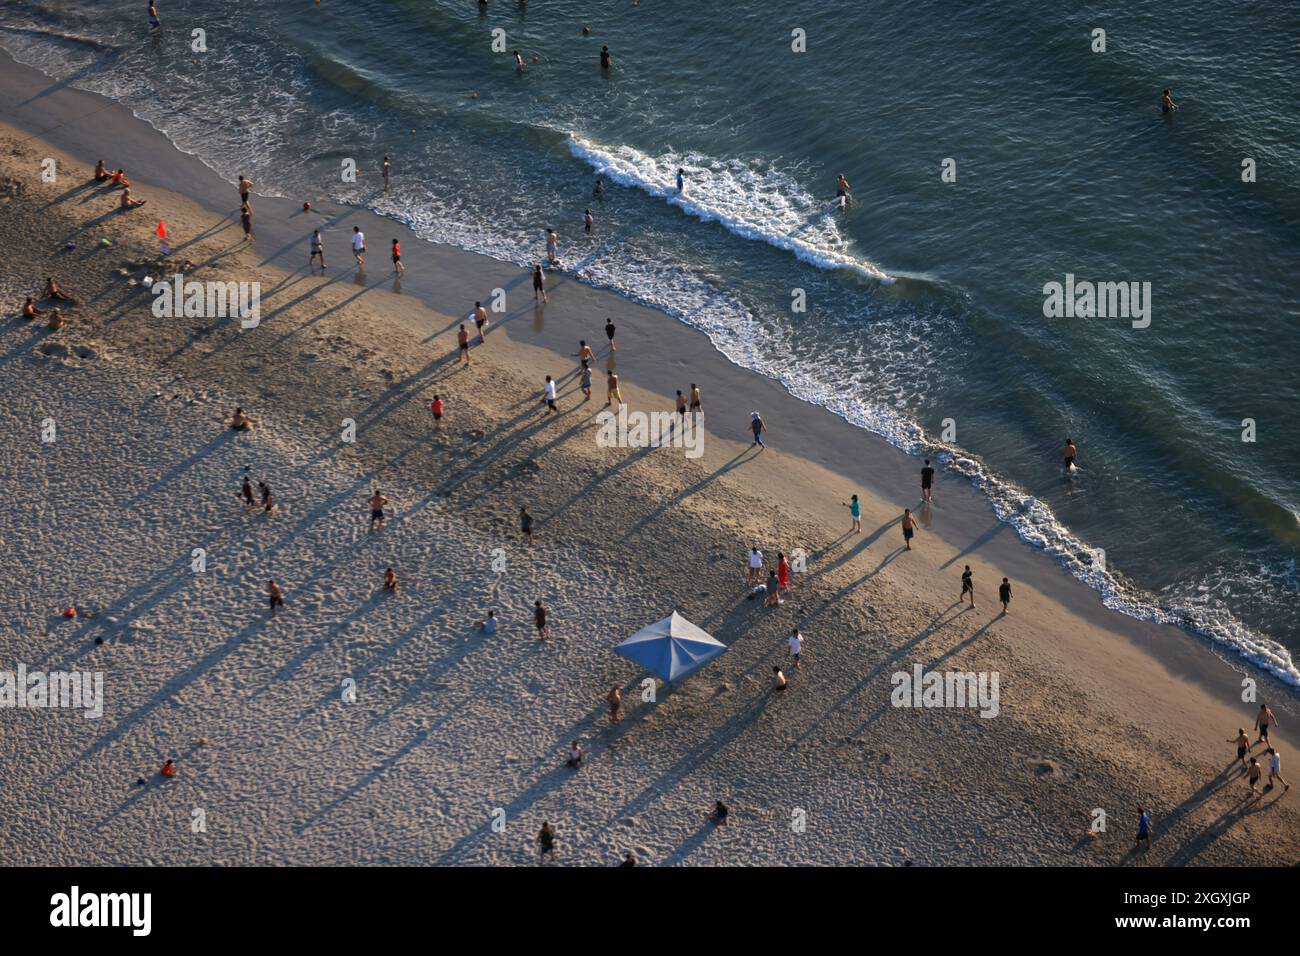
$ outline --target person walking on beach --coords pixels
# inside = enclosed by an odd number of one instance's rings
[[[1281,782],[1284,786],[1284,793],[1289,790],[1289,785],[1281,775],[1281,760],[1280,755],[1275,748],[1270,747],[1265,753],[1269,756],[1270,760],[1269,765],[1269,775],[1267,789],[1271,789],[1275,784],[1275,780]]]
[[[931,465],[930,459],[926,458],[921,473],[921,485],[923,501],[929,503],[933,503],[932,490],[932,486],[935,470]]]
[[[445,405],[439,394],[435,394],[431,403],[430,408],[434,418],[435,424],[435,429],[441,430],[443,413],[445,409]]]
[[[917,523],[910,510],[905,508],[901,523],[905,544],[907,550],[912,550],[911,544],[911,540],[917,529]]]
[[[484,344],[485,340],[484,335],[489,319],[487,310],[482,306],[481,301],[476,301],[473,316],[479,338],[480,344]]]
[[[246,474],[242,481],[240,493],[240,497],[244,500],[246,512],[256,506],[255,505],[252,482]]]
[[[971,567],[965,564],[965,569],[961,576],[961,592],[958,603],[962,603],[968,593],[970,596],[970,607],[973,609],[975,605],[973,579]]]
[[[1257,727],[1259,732],[1259,737],[1256,743],[1270,744],[1268,732],[1270,725],[1276,723],[1276,718],[1272,711],[1265,704],[1261,703],[1260,708],[1255,721],[1255,727]]]
[[[762,439],[762,434],[765,429],[765,424],[757,411],[752,411],[750,424],[753,434],[753,442],[751,446],[759,446],[765,449],[765,444]]]
[[[399,240],[395,238],[392,241],[392,249],[391,254],[395,273],[400,276],[404,274],[405,268],[401,260],[401,249]]]
[[[1239,728],[1238,735],[1234,738],[1228,738],[1227,742],[1231,743],[1235,742],[1237,746],[1237,759],[1242,765],[1243,773],[1247,768],[1247,754],[1251,748],[1251,744],[1249,738],[1244,728]]]
[[[364,271],[365,267],[365,255],[366,249],[365,236],[358,226],[354,226],[354,230],[352,238],[352,249],[360,271]]]
[[[622,697],[620,688],[615,684],[611,689],[606,699],[610,709],[609,711],[610,723],[619,723],[622,719]]]
[[[391,165],[389,156],[384,156],[382,164],[382,174],[384,186],[384,192],[387,193],[390,187],[390,171]]]
[[[544,394],[544,401],[550,412],[558,414],[558,408],[556,404],[556,386],[551,376],[547,375],[545,379]]]
[[[697,413],[702,414],[702,407],[700,389],[695,383],[691,383],[690,390],[690,397],[689,410],[693,413]]]
[[[1149,850],[1150,844],[1150,822],[1149,817],[1144,807],[1140,805],[1138,807],[1139,816],[1138,827],[1134,849],[1145,844],[1145,849]]]
[[[154,0],[149,0],[148,7],[149,26],[151,31],[160,29],[161,23],[157,13],[157,9]]]
[[[615,341],[616,327],[611,317],[607,317],[607,321],[604,329],[612,351],[616,349]]]
[[[273,511],[275,507],[275,502],[273,494],[269,486],[266,482],[259,482],[258,487],[260,500],[265,514]]]
[[[251,241],[254,239],[253,232],[253,215],[251,205],[245,200],[241,205],[240,214],[241,224],[244,234],[244,241]]]
[[[534,265],[532,280],[535,301],[540,297],[544,304],[549,301],[545,288],[544,281],[544,276],[541,263]]]
[[[594,222],[592,214],[589,208],[584,210],[584,215],[583,219],[584,223],[584,230],[587,235],[591,235]]]
[[[320,266],[323,275],[326,268],[323,251],[323,238],[319,229],[315,229],[310,242],[309,267],[309,272],[314,270],[315,261],[318,257],[320,261]]]
[[[1012,591],[1010,583],[1007,577],[1004,577],[999,587],[999,599],[1002,605],[1002,615],[1006,615],[1009,609],[1009,605],[1012,595]]]
[[[803,643],[803,637],[799,629],[795,628],[792,632],[788,640],[791,656],[793,669],[799,670]]]
[[[583,367],[581,374],[580,386],[584,396],[584,402],[591,400],[591,393],[592,371],[589,367]]]
[[[369,526],[368,530],[373,531],[377,525],[382,528],[385,521],[385,515],[384,508],[388,502],[388,499],[382,495],[379,489],[375,489],[373,494],[368,501],[371,512]]]
[[[539,856],[539,865],[545,863],[548,855],[553,861],[554,857],[556,828],[545,820],[537,836],[537,841],[540,847]]]
[[[458,354],[463,360],[465,366],[468,367],[472,365],[469,352],[469,333],[465,324],[460,323],[457,335],[458,345]]]
[[[274,579],[270,579],[268,583],[268,596],[270,608],[270,615],[273,620],[277,615],[277,608],[283,607],[285,603],[283,597],[282,590]]]
[[[522,506],[520,512],[521,532],[529,544],[533,545],[533,533],[532,529],[533,523],[533,518],[528,512],[526,506]]]
[[[852,525],[852,531],[856,533],[861,533],[861,508],[858,496],[854,494],[847,506],[850,510]]]
[[[1258,790],[1257,787],[1262,774],[1262,770],[1256,757],[1250,757],[1246,778],[1248,785],[1250,794],[1254,796],[1255,800],[1259,800],[1262,795]]]
[[[1178,105],[1173,101],[1170,89],[1167,88],[1162,91],[1161,103],[1162,113],[1168,114],[1179,109]]]
[[[619,385],[619,379],[616,373],[610,371],[607,377],[607,397],[606,408],[615,403],[619,406],[624,405]]]
[[[754,545],[748,555],[748,571],[747,582],[749,586],[756,586],[762,582],[762,573],[764,566],[764,560],[763,553]]]
[[[578,353],[571,353],[571,355],[580,359],[581,368],[585,370],[589,367],[594,358],[594,352],[588,345],[585,340],[580,340],[580,348]]]
[[[251,188],[256,184],[241,173],[238,178],[238,187],[240,196],[241,204],[245,204],[250,202]]]
[[[548,635],[547,615],[548,613],[546,608],[540,600],[536,600],[534,613],[535,619],[535,624],[538,634],[538,640],[545,640]]]
[[[783,552],[778,550],[776,571],[777,585],[779,592],[789,593],[790,587],[790,566]]]

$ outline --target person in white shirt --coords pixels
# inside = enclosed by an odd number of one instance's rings
[[[1270,748],[1265,752],[1270,756],[1269,767],[1269,774],[1268,785],[1271,787],[1275,785],[1275,781],[1280,781],[1284,786],[1284,792],[1289,789],[1289,785],[1281,775],[1281,762],[1280,755],[1275,748]]]
[[[796,628],[788,639],[793,663],[793,669],[800,669],[800,657],[802,649],[802,636],[799,630]]]
[[[354,227],[354,232],[352,238],[352,246],[359,268],[364,269],[366,247],[364,234],[359,227]]]
[[[749,554],[748,569],[748,582],[752,587],[763,583],[763,578],[762,574],[763,566],[763,554],[757,547],[753,547]]]
[[[545,402],[551,412],[558,413],[558,409],[556,403],[556,388],[552,376],[546,376],[545,391]]]
[[[496,634],[498,623],[494,611],[489,611],[486,618],[475,622],[475,626],[481,629],[485,636],[490,636]]]

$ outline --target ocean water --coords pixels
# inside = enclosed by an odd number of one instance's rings
[[[560,231],[561,254],[585,281],[625,293],[707,333],[721,353],[913,453],[926,452],[979,485],[1024,539],[1049,552],[1123,613],[1174,622],[1300,687],[1300,582],[1295,571],[1300,534],[1300,378],[1292,358],[1300,345],[1300,146],[1299,19],[1276,5],[1191,0],[1159,6],[1006,2],[817,3],[539,2],[410,0],[236,1],[160,0],[162,35],[148,34],[143,2],[0,0],[0,45],[22,62],[119,100],[229,179],[243,172],[274,195],[327,195],[399,218],[426,237],[522,264],[541,258],[545,227]],[[1092,282],[1150,283],[1150,321],[1044,316],[1044,285],[1069,275]],[[1079,473],[1063,477],[1058,452],[1067,434],[1080,446]],[[852,182],[856,203],[843,211],[834,203],[837,172]],[[383,154],[393,156],[394,188],[383,196],[376,168]],[[342,183],[339,164],[352,156],[362,165],[358,184]],[[1169,86],[1182,109],[1162,116],[1158,97]],[[204,29],[209,52],[190,52],[190,30]],[[597,218],[593,238],[581,234],[585,207]],[[608,73],[597,65],[602,43],[616,58]],[[597,175],[608,184],[603,202],[590,198]],[[1093,51],[1093,30],[1106,30],[1106,52]],[[688,172],[682,195],[672,181],[678,165]],[[804,53],[791,49],[794,29],[807,36]],[[518,76],[510,52],[518,48],[528,64]],[[793,311],[794,290],[803,290],[807,311]]]

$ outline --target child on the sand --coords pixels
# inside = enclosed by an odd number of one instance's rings
[[[384,574],[384,581],[383,586],[385,590],[394,593],[398,590],[398,581],[396,573],[393,568],[389,567]]]

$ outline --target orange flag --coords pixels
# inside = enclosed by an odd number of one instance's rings
[[[166,238],[167,234],[164,221],[160,219],[156,230],[158,238]]]

